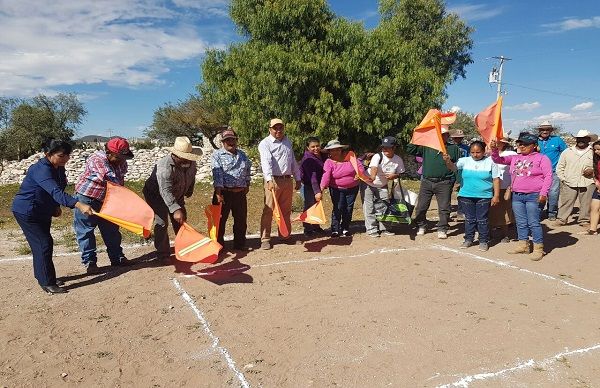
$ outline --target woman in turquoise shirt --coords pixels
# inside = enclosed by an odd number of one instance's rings
[[[480,141],[475,141],[470,144],[470,156],[460,158],[457,162],[453,163],[448,155],[444,155],[444,159],[448,168],[454,171],[461,170],[462,174],[462,183],[458,199],[465,216],[465,237],[461,248],[467,248],[473,245],[476,230],[479,235],[479,250],[487,252],[489,241],[489,226],[488,215],[490,206],[495,206],[499,201],[500,183],[499,174],[497,166],[490,157],[485,156],[485,144]]]

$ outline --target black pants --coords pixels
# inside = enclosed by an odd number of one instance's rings
[[[234,248],[243,248],[246,244],[247,218],[247,194],[243,191],[235,192],[223,190],[222,193],[224,201],[222,205],[220,223],[217,237],[217,241],[224,246],[224,240],[225,228],[230,212],[232,214],[234,221],[233,227],[234,243]],[[213,203],[216,204],[216,196],[213,196]]]
[[[429,208],[433,195],[435,195],[437,201],[439,218],[438,229],[447,231],[449,225],[450,211],[451,195],[455,180],[445,180],[437,182],[431,181],[424,177],[422,177],[418,198],[418,201],[415,212],[415,220],[420,227],[425,226],[426,222],[426,213]]]
[[[51,217],[44,219],[38,219],[21,214],[13,212],[14,217],[21,228],[32,251],[33,259],[34,275],[38,282],[42,286],[47,286],[56,285],[56,273],[52,258],[53,252],[53,239],[50,233],[51,221]]]

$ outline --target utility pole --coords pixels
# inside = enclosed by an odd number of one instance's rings
[[[502,84],[503,66],[505,61],[508,61],[512,59],[502,56],[495,56],[491,58],[497,59],[500,61],[499,68],[494,67],[490,73],[489,78],[489,83],[497,83],[497,98],[501,97],[502,91]]]
[[[109,137],[110,138],[112,138],[112,134],[113,130],[110,128],[108,129],[107,130]]]

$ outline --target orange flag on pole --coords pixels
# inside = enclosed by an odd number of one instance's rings
[[[430,109],[422,121],[414,130],[411,142],[413,144],[429,147],[437,150],[445,154],[447,153],[446,148],[441,133],[441,114],[439,110],[434,109]]]
[[[321,200],[315,204],[299,215],[293,221],[301,221],[310,224],[316,224],[321,225],[326,224],[327,221],[325,215],[324,209]]]
[[[220,224],[221,211],[222,205],[218,204],[216,205],[207,205],[204,210],[205,214],[207,218],[207,232],[210,239],[216,242],[217,240],[218,232]]]
[[[504,138],[501,113],[503,98],[501,95],[497,101],[492,104],[475,116],[475,123],[481,136],[486,144],[489,144],[491,140],[496,140]]]
[[[279,232],[280,235],[285,238],[289,236],[290,232],[284,218],[278,203],[276,195],[275,190],[272,190],[273,200],[274,204],[273,215],[275,219],[278,226]]]
[[[154,213],[151,207],[145,201],[132,191],[124,187],[111,182],[107,182],[107,188],[105,197],[102,207],[99,212],[95,212],[96,215],[145,238],[151,237],[150,236],[154,220]]]
[[[177,260],[182,261],[195,263],[199,262],[206,263],[215,263],[218,259],[219,251],[223,248],[220,244],[205,236],[198,232],[187,223],[183,223],[179,230],[175,239],[175,253]]]

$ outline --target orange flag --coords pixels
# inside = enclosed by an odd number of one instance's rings
[[[504,138],[501,113],[503,98],[501,95],[497,101],[486,108],[481,112],[475,116],[475,123],[481,136],[486,144],[489,144],[491,140],[496,140]]]
[[[207,205],[204,210],[205,214],[207,218],[207,232],[211,240],[217,241],[218,232],[220,224],[221,211],[222,205],[218,204],[216,205]]]
[[[441,113],[441,124],[444,125],[450,125],[454,123],[456,119],[456,113],[450,112],[446,113]]]
[[[206,263],[215,263],[218,259],[218,254],[222,247],[220,244],[203,235],[198,232],[187,223],[183,223],[179,230],[175,239],[175,253],[177,260],[182,261],[195,263],[199,262]]]
[[[441,114],[439,110],[434,109],[430,109],[422,121],[414,130],[411,142],[413,144],[429,147],[437,150],[445,154],[447,153],[445,145],[441,135]]]
[[[323,206],[321,200],[314,205],[309,208],[294,219],[294,221],[301,221],[310,224],[316,224],[321,225],[326,224],[327,221],[325,215]]]
[[[134,192],[124,187],[111,182],[107,182],[107,188],[105,198],[102,207],[99,212],[95,212],[96,215],[145,238],[150,237],[154,219],[154,212],[147,203]]]
[[[354,152],[352,151],[348,151],[347,155],[345,156],[344,161],[350,161],[356,173],[356,178],[354,180],[359,179],[366,183],[370,185],[372,184],[372,180],[364,171],[359,169],[358,164],[359,163],[357,158]]]
[[[272,190],[273,200],[274,204],[273,215],[277,223],[279,230],[279,234],[283,237],[289,237],[290,233],[278,203],[274,188]]]

